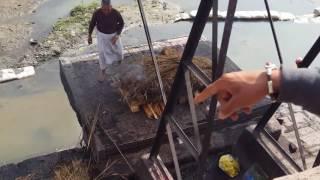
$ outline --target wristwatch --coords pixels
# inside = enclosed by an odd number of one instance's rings
[[[277,93],[274,92],[272,78],[271,79],[272,74],[272,71],[278,69],[276,65],[272,63],[267,62],[265,65],[266,72],[267,76],[267,88],[269,97],[273,100],[271,101],[276,101],[277,97]]]

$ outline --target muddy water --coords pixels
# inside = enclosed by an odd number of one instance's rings
[[[0,164],[11,162],[16,162],[34,156],[51,152],[61,148],[67,148],[76,145],[79,140],[81,129],[78,124],[75,115],[70,106],[59,79],[59,73],[57,61],[38,67],[36,76],[27,79],[4,84],[0,84],[0,118],[1,122],[0,133]],[[229,56],[241,67],[245,69],[263,68],[264,62],[269,61],[277,62],[277,58],[275,48],[273,43],[270,29],[268,24],[263,22],[259,23],[242,23],[236,22],[234,26],[230,43]],[[294,58],[305,54],[319,34],[320,25],[308,24],[296,24],[289,22],[279,22],[275,24],[279,37],[280,44],[285,63],[289,66],[293,66]],[[82,2],[79,0],[48,0],[44,5],[39,8],[33,18],[39,28],[34,31],[39,37],[43,37],[49,32],[51,25],[57,18],[67,15],[69,10],[75,5]],[[188,22],[182,22],[175,24],[151,26],[151,34],[154,41],[162,39],[171,38],[188,35],[192,24]],[[313,8],[320,4],[317,0],[315,4],[311,1],[291,0],[285,0],[281,1],[271,0],[270,4],[274,10],[289,11],[296,14],[312,13]],[[142,28],[135,28],[123,35],[123,40],[125,45],[141,44],[146,42]],[[263,1],[239,0],[239,9],[244,10],[264,10]],[[196,9],[200,0],[194,1],[171,0],[187,10]],[[211,37],[211,24],[208,23],[203,35],[210,39]],[[219,23],[219,42],[221,39],[222,29],[223,23]],[[226,5],[225,1],[220,1],[221,10],[225,9]],[[116,3],[132,3],[132,0],[123,0]],[[320,58],[317,59],[315,65],[320,67]],[[166,29],[165,34],[162,29]]]
[[[245,69],[250,69],[263,68],[266,61],[267,62],[272,62],[277,63],[279,62],[269,24],[267,23],[235,23],[233,29],[229,46],[228,56],[242,68]],[[320,34],[319,32],[320,24],[300,24],[281,22],[283,23],[275,23],[276,30],[278,35],[279,42],[285,66],[290,67],[294,67],[295,58],[304,56],[311,47],[315,40]],[[186,36],[189,34],[192,24],[187,22],[183,22],[179,23],[157,26],[152,26],[150,29],[152,37],[154,41],[162,39],[172,38],[182,36]],[[124,39],[126,44],[146,42],[144,33],[142,28],[136,28],[125,35],[128,37]],[[211,39],[211,24],[208,23],[204,31],[203,36],[209,40]],[[221,39],[224,23],[219,23],[219,43],[221,43]],[[320,58],[319,55],[312,65],[315,66],[320,67]],[[162,33],[164,28],[166,29],[166,33]]]
[[[27,79],[4,84],[0,84],[0,112],[1,116],[0,137],[0,165],[11,162],[16,162],[31,157],[42,154],[46,154],[57,150],[69,148],[77,145],[81,136],[81,129],[76,120],[76,117],[70,106],[65,93],[60,82],[59,78],[58,62],[53,62],[44,65],[36,69],[36,76]]]
[[[228,55],[234,61],[243,69],[251,69],[262,68],[266,62],[270,61],[275,63],[279,62],[269,23],[265,22],[234,22],[229,48]],[[291,22],[276,22],[275,26],[284,62],[286,66],[293,67],[296,57],[303,57],[311,47],[315,40],[320,34],[320,24],[299,24]],[[285,11],[298,15],[312,13],[314,8],[320,6],[320,0],[285,0],[281,1],[273,0],[269,0],[269,4],[272,10]],[[189,35],[192,23],[188,22],[180,22],[180,23],[156,26],[150,27],[153,40],[163,39]],[[238,10],[264,10],[265,8],[263,0],[258,1],[244,0],[238,0]],[[127,44],[146,42],[144,33],[142,28],[136,28],[127,34],[128,39]],[[187,11],[196,9],[200,1],[199,0],[193,1],[171,0],[179,5]],[[203,34],[209,41],[212,37],[211,30],[212,32],[211,23],[207,23]],[[219,43],[221,43],[224,23],[220,22],[219,25]],[[219,9],[224,10],[226,9],[228,1],[219,1]],[[320,57],[318,57],[312,65],[315,66],[320,67]],[[163,33],[163,29],[166,29],[166,33]]]
[[[0,129],[0,166],[9,163],[16,162],[39,155],[53,152],[60,149],[66,149],[78,145],[81,137],[81,128],[78,123],[75,115],[70,105],[60,81],[58,64],[56,59],[51,62],[43,65],[36,69],[36,76],[26,79],[3,84],[0,84],[0,120],[1,124]],[[46,0],[32,15],[24,17],[11,19],[15,21],[26,20],[34,23],[32,36],[40,40],[45,37],[50,32],[52,25],[60,18],[68,15],[69,11],[75,6],[82,3],[87,3],[93,0]],[[121,0],[114,3],[117,4],[132,2],[129,0]],[[22,48],[27,48],[29,42],[25,42],[26,46]]]

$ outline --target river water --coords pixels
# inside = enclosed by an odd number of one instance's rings
[[[58,65],[56,60],[36,68],[36,76],[26,79],[4,84],[0,84],[0,113],[1,117],[0,138],[0,165],[5,163],[16,162],[31,157],[52,152],[61,149],[69,148],[77,145],[81,136],[81,129],[71,108],[60,81]],[[228,55],[233,60],[243,69],[251,69],[262,68],[266,61],[278,62],[269,24],[265,22],[245,23],[235,22],[233,28]],[[290,67],[294,67],[294,59],[300,56],[304,56],[320,33],[320,24],[297,24],[290,22],[276,22],[275,25],[285,65]],[[36,22],[37,29],[36,34],[43,37],[49,32],[52,24],[59,18],[67,15],[71,8],[77,4],[90,1],[72,0],[48,0],[38,9],[36,14],[32,15],[29,20]],[[311,13],[315,7],[320,6],[320,1],[294,0],[270,0],[270,5],[273,10],[286,11],[291,12],[297,15]],[[187,22],[180,22],[180,23],[164,25],[155,25],[150,27],[152,39],[157,40],[188,35],[191,27],[193,23]],[[123,36],[123,41],[125,45],[131,45],[145,43],[145,37],[142,29],[138,27],[126,32]],[[263,0],[258,1],[246,0],[238,0],[238,10],[264,10]],[[197,8],[199,0],[190,1],[180,0],[171,0],[187,11],[192,10]],[[208,23],[203,34],[206,38],[211,39],[211,24]],[[226,10],[227,1],[221,1],[219,5],[220,10]],[[220,43],[224,23],[219,23],[219,41]],[[132,3],[132,0],[113,1],[117,3]],[[313,66],[320,66],[319,56]]]

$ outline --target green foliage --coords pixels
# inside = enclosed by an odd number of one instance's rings
[[[91,18],[92,14],[99,6],[100,5],[96,2],[94,2],[87,5],[79,5],[72,9],[70,13],[70,16],[60,20],[54,24],[56,25],[53,26],[53,30],[62,32],[66,31],[75,24],[79,24],[84,27],[87,28],[89,22]]]

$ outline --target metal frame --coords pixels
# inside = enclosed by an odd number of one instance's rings
[[[212,5],[213,0],[202,0],[200,4],[198,13],[197,14],[188,39],[182,56],[181,63],[179,64],[175,79],[173,83],[171,92],[168,101],[166,105],[159,124],[155,141],[150,154],[150,158],[155,158],[159,153],[160,147],[162,143],[165,132],[165,128],[168,122],[167,115],[172,114],[173,110],[174,110],[174,106],[183,85],[184,81],[184,74],[187,70],[184,66],[189,66],[195,53],[195,51],[201,38],[202,33],[207,22]],[[194,73],[196,71],[190,71]]]
[[[170,148],[172,153],[177,179],[182,179],[173,139],[171,127],[182,140],[190,153],[199,164],[198,173],[198,179],[203,179],[203,175],[206,168],[206,161],[210,145],[211,135],[214,128],[214,123],[216,113],[217,101],[216,97],[212,98],[210,105],[209,115],[206,121],[207,127],[204,133],[204,137],[201,141],[196,112],[193,100],[192,85],[190,81],[190,72],[206,86],[212,82],[199,67],[192,63],[192,60],[209,16],[211,8],[213,13],[212,24],[212,80],[214,81],[220,77],[223,73],[224,67],[226,60],[231,32],[234,19],[234,15],[237,5],[237,0],[229,0],[227,15],[221,45],[221,51],[218,52],[217,40],[218,34],[218,0],[201,0],[197,13],[177,71],[176,76],[171,89],[171,92],[167,101],[163,88],[161,77],[153,49],[152,43],[141,0],[137,0],[139,7],[149,47],[159,83],[163,101],[166,105],[159,124],[155,140],[150,153],[149,159],[155,161],[159,153],[166,131],[169,139]],[[186,134],[172,115],[180,92],[184,84],[186,85],[190,111],[194,130],[196,144],[195,146]],[[282,103],[274,103],[269,108],[254,130],[254,134],[258,136],[260,132],[266,133],[264,127],[280,105]],[[305,57],[299,67],[308,67],[320,51],[320,36],[314,45]],[[264,0],[267,12],[280,63],[282,66],[282,58],[278,41],[274,26],[272,20],[269,6],[267,0]],[[270,135],[270,138],[292,163],[296,165],[298,169],[301,169],[278,143]],[[296,128],[295,131],[303,164],[306,165],[301,147],[299,133]],[[290,113],[294,122],[295,122],[294,114]],[[317,160],[320,159],[320,151]]]

